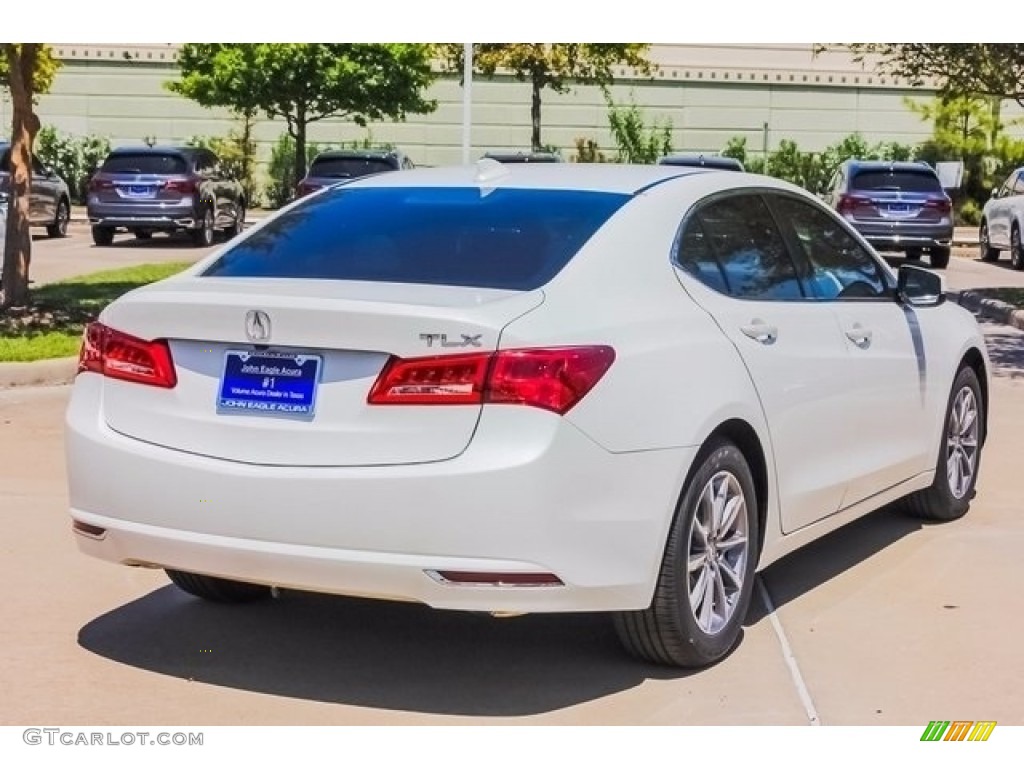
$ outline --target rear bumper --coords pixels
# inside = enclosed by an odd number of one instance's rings
[[[87,207],[87,213],[90,223],[94,226],[159,229],[170,230],[196,228],[200,220],[196,213],[193,199],[187,198],[180,203],[133,202],[101,202],[90,197]]]
[[[953,238],[953,226],[949,220],[936,224],[911,224],[904,222],[864,222],[847,219],[862,236],[875,247],[884,250],[891,249],[949,247]]]
[[[117,563],[170,568],[302,590],[420,602],[437,608],[516,612],[635,610],[649,606],[678,492],[697,447],[621,454],[608,453],[562,418],[534,409],[498,406],[486,409],[470,447],[449,461],[401,466],[320,468],[247,465],[188,454],[144,443],[111,431],[102,420],[102,379],[89,373],[78,377],[67,416],[67,453],[72,518],[106,530],[102,537],[76,536],[82,552]],[[563,586],[467,586],[448,583],[431,575],[434,571],[554,573]]]

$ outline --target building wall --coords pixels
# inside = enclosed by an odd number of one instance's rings
[[[795,140],[802,150],[818,150],[856,131],[870,141],[920,142],[929,136],[931,128],[906,106],[905,99],[931,100],[934,88],[917,88],[885,76],[841,53],[814,54],[810,45],[653,45],[650,58],[660,66],[655,79],[643,79],[624,67],[610,93],[618,104],[633,98],[649,124],[671,120],[676,150],[719,151],[732,136],[746,136],[749,150],[773,149],[784,139]],[[223,135],[234,126],[227,110],[207,109],[167,91],[163,84],[176,77],[175,45],[56,45],[64,64],[50,93],[39,100],[41,121],[73,134],[97,134],[109,137],[114,145],[137,143],[151,136],[158,142],[179,142],[192,135]],[[380,123],[369,126],[373,141],[398,144],[420,165],[456,163],[461,157],[462,89],[456,76],[443,75],[428,93],[439,103],[436,112],[399,123]],[[473,85],[472,157],[490,149],[521,149],[530,146],[529,86],[506,76],[490,80],[476,79]],[[557,146],[570,158],[576,138],[593,138],[605,152],[614,153],[603,94],[598,88],[581,86],[567,94],[543,93],[542,136],[544,143]],[[312,125],[309,140],[323,144],[364,139],[368,131],[345,121],[327,120]],[[272,144],[285,129],[283,121],[259,120],[254,131],[265,162]],[[9,102],[0,102],[0,126],[9,123]],[[1003,113],[1008,120],[1021,114],[1015,104]]]

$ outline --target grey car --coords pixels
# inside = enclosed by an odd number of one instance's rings
[[[45,227],[49,237],[66,237],[71,212],[69,190],[65,181],[33,155],[32,160],[31,198],[30,205],[30,222],[32,226]],[[7,207],[10,185],[10,143],[0,141],[0,206]]]
[[[241,231],[245,220],[246,198],[241,184],[225,175],[215,154],[204,148],[155,146],[122,148],[113,150],[90,181],[87,202],[88,215],[95,245],[110,245],[117,230],[127,230],[144,241],[157,232],[188,231],[195,245],[202,247],[213,243],[215,229],[222,228],[229,238]]]
[[[992,191],[991,199],[985,205],[979,231],[979,240],[982,260],[997,261],[1002,250],[1009,251],[1011,266],[1017,270],[1024,270],[1024,245],[1022,245],[1022,232],[1024,232],[1024,168],[1016,168],[1001,186]]]
[[[341,149],[323,151],[316,156],[310,165],[307,174],[296,186],[296,196],[301,197],[323,188],[346,180],[383,172],[411,169],[415,167],[411,160],[402,152],[394,149]]]
[[[927,249],[931,266],[940,270],[948,265],[954,226],[951,201],[934,170],[925,163],[878,161],[848,160],[835,173],[825,198],[867,241],[880,251],[902,251],[908,259],[917,260]]]

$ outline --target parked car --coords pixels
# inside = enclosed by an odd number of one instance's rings
[[[114,562],[165,569],[173,583],[194,596],[224,602],[258,599],[276,587],[414,601],[438,608],[496,613],[608,611],[630,653],[664,665],[699,666],[720,660],[738,640],[759,568],[883,505],[899,501],[917,517],[948,521],[966,514],[974,492],[988,413],[989,361],[975,318],[943,296],[941,277],[914,265],[894,273],[842,218],[797,186],[766,177],[663,166],[499,164],[477,164],[360,178],[307,198],[175,277],[131,292],[110,304],[87,330],[67,416],[67,460],[73,528],[82,551]]]
[[[501,163],[510,163],[514,164],[527,163],[561,163],[562,159],[558,154],[550,152],[533,151],[529,152],[517,151],[489,151],[483,155],[483,158],[488,158]]]
[[[329,150],[319,153],[310,164],[307,174],[296,186],[296,195],[300,197],[344,180],[383,172],[411,169],[415,167],[411,160],[402,152],[392,149],[345,149],[343,150]]]
[[[744,167],[740,161],[734,158],[717,155],[707,155],[700,153],[681,153],[664,156],[657,162],[661,165],[668,165],[684,167],[698,167],[717,170],[744,171]]]
[[[91,180],[88,188],[87,207],[94,243],[100,246],[111,245],[117,230],[127,230],[140,240],[149,240],[155,232],[187,231],[196,246],[204,247],[213,244],[215,228],[223,229],[227,237],[233,237],[243,229],[247,202],[242,184],[224,174],[217,156],[206,148],[155,146],[151,147],[124,147],[113,150]]]
[[[825,199],[878,250],[903,252],[908,259],[918,260],[927,249],[932,268],[943,269],[948,265],[953,231],[952,204],[935,171],[926,163],[848,160],[838,169],[829,186]]]
[[[1024,168],[1017,168],[1006,180],[1003,184],[992,192],[991,199],[985,204],[979,231],[979,239],[982,259],[989,261],[998,260],[1001,250],[1009,250],[1011,267],[1017,270],[1024,270],[1024,248],[1022,248],[1021,232],[1024,227]]]
[[[71,212],[69,191],[66,182],[33,154],[30,209],[30,224],[36,227],[45,227],[48,237],[55,238],[66,236]],[[10,143],[0,142],[0,204],[6,205],[10,187],[11,153]]]

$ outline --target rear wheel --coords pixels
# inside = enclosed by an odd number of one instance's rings
[[[929,260],[931,266],[935,269],[945,269],[948,265],[950,258],[951,251],[950,247],[934,247],[930,249]]]
[[[203,212],[201,220],[197,229],[191,231],[191,235],[194,245],[198,247],[207,247],[213,244],[214,238],[214,216],[212,208],[206,207]]]
[[[47,233],[50,238],[62,238],[66,236],[70,217],[70,207],[67,199],[61,199],[58,204],[53,223],[47,226]]]
[[[229,603],[249,602],[266,598],[270,596],[271,592],[270,588],[265,586],[174,570],[166,569],[166,574],[175,585],[184,591],[194,596],[214,602]]]
[[[235,209],[235,218],[232,224],[225,229],[225,234],[229,239],[235,237],[242,231],[245,218],[245,207],[240,202]]]
[[[1012,268],[1016,270],[1020,270],[1024,269],[1024,251],[1022,247],[1020,230],[1017,224],[1014,224],[1011,231],[1010,254],[1010,260]]]
[[[977,374],[971,367],[965,366],[959,372],[954,382],[948,403],[934,481],[930,487],[914,493],[905,500],[906,511],[917,517],[937,521],[955,520],[965,514],[974,495],[982,444],[984,440],[984,406]]]
[[[108,246],[112,244],[114,237],[114,230],[112,227],[98,226],[92,226],[92,237],[96,246]]]
[[[632,654],[649,662],[686,667],[699,667],[714,663],[727,654],[737,641],[752,595],[758,536],[757,504],[751,471],[740,449],[725,440],[712,444],[702,452],[703,458],[686,486],[671,529],[651,606],[645,610],[619,613],[615,617],[616,630],[623,645]]]
[[[994,261],[998,260],[1000,254],[999,250],[991,246],[988,229],[987,222],[983,221],[980,228],[979,233],[980,256],[983,261]]]

